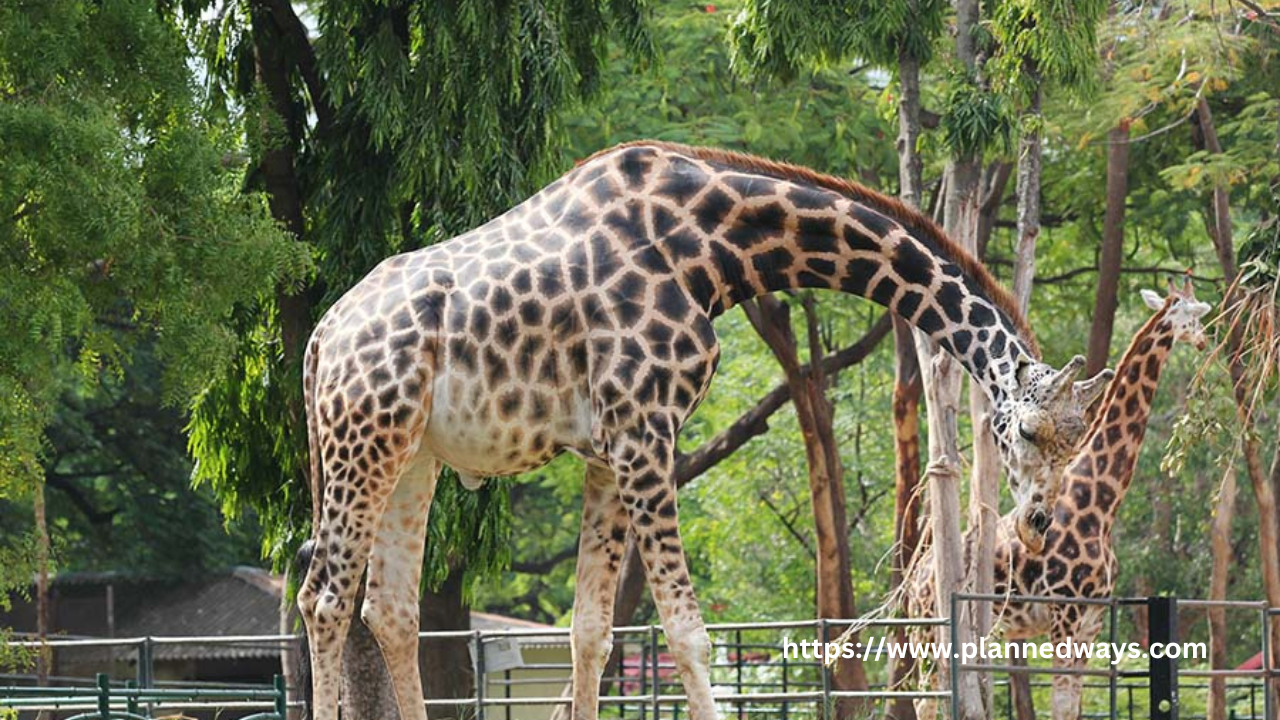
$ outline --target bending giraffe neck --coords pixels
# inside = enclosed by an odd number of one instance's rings
[[[1028,325],[1009,294],[999,286],[983,266],[941,232],[933,222],[897,201],[850,182],[804,169],[731,152],[644,141],[603,152],[616,158],[617,178],[585,161],[578,181],[597,198],[617,189],[614,181],[621,180],[625,200],[605,215],[640,231],[675,269],[678,280],[712,318],[738,303],[774,291],[805,288],[832,289],[869,298],[904,317],[959,360],[992,401],[998,404],[1019,383],[1015,375],[1022,359],[1038,360],[1038,350]]]
[[[1074,459],[1068,466],[1068,492],[1091,497],[1089,505],[1096,506],[1107,521],[1113,520],[1119,505],[1131,482],[1162,370],[1174,343],[1174,330],[1167,318],[1168,304],[1139,330],[1117,366],[1117,375],[1105,392],[1097,414]]]

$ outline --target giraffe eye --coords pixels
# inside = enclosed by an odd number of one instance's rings
[[[1018,430],[1019,434],[1024,440],[1031,441],[1035,441],[1036,437],[1035,433],[1030,431],[1026,425],[1020,422],[1018,425]]]

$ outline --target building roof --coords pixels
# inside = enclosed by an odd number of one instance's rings
[[[241,566],[184,580],[167,580],[119,572],[89,572],[61,573],[53,579],[53,586],[63,589],[59,604],[71,601],[70,591],[78,598],[74,613],[106,616],[89,606],[107,602],[95,587],[113,587],[115,638],[179,638],[249,636],[275,636],[281,634],[279,616],[284,579],[259,568]],[[265,658],[280,654],[280,642],[238,642],[230,643],[161,643],[153,646],[153,658],[160,660]],[[496,614],[472,611],[471,626],[475,631],[555,629],[550,625]],[[520,636],[518,644],[522,646],[568,646],[567,635]],[[78,629],[55,627],[55,633],[78,633],[79,637],[108,635],[106,626]],[[34,629],[22,627],[22,621],[15,624],[17,630]],[[24,601],[15,596],[15,608]]]
[[[116,634],[120,637],[160,636],[171,637],[267,635],[280,635],[280,598],[283,587],[282,579],[258,568],[238,567],[227,573],[213,574],[197,580],[173,584],[152,583],[154,594],[131,607],[117,606]],[[234,644],[204,644],[158,645],[154,650],[155,659],[228,658],[269,657],[279,654],[279,643],[238,643]]]

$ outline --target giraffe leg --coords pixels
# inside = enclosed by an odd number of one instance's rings
[[[1051,703],[1051,720],[1078,720],[1080,713],[1081,705],[1083,677],[1078,675],[1057,675],[1053,676]],[[1084,667],[1084,663],[1065,658],[1061,659],[1055,657],[1053,663],[1054,669],[1079,669]]]
[[[619,483],[622,503],[626,510],[639,547],[649,585],[662,621],[668,646],[673,656],[684,687],[691,720],[714,720],[717,716],[710,683],[710,643],[688,572],[679,531],[675,489],[672,477],[674,438],[658,438],[647,432],[644,439],[633,445],[623,440],[613,464]]]
[[[577,563],[571,638],[573,666],[573,720],[595,720],[598,714],[599,684],[607,660],[612,651],[612,631],[614,598],[625,542],[628,519],[621,502],[613,473],[609,469],[587,464],[584,492],[584,503]]]
[[[298,605],[307,630],[310,650],[313,693],[311,710],[313,720],[337,720],[343,649],[353,612],[357,586],[364,571],[373,542],[373,534],[389,493],[373,494],[372,487],[390,484],[370,476],[366,482],[354,484],[348,501],[341,500],[344,490],[339,483],[329,483],[324,501],[321,526],[314,530],[315,551],[304,581],[298,593]]]
[[[420,452],[404,471],[389,501],[378,528],[368,566],[367,587],[361,616],[379,644],[395,692],[401,720],[426,720],[418,658],[419,607],[418,598],[425,542],[426,524],[441,464],[435,458]]]

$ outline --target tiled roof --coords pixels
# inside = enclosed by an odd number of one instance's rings
[[[198,580],[170,584],[148,583],[149,596],[137,597],[127,605],[118,603],[116,635],[120,637],[165,636],[169,637],[267,635],[280,634],[279,617],[281,579],[259,569],[240,567],[230,572],[210,575]],[[157,645],[154,650],[155,659],[272,657],[280,653],[277,644]]]

